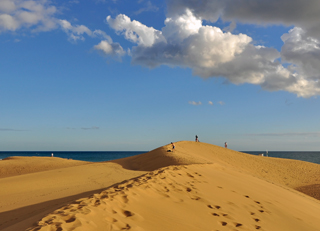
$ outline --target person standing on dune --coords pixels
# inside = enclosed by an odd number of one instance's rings
[[[195,137],[195,141],[198,142],[199,142],[197,134]]]
[[[175,145],[172,141],[171,143],[172,147],[172,153],[175,149]]]

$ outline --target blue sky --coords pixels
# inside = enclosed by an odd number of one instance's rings
[[[318,97],[320,93],[320,30],[319,1],[313,0],[305,4],[303,0],[235,1],[204,0],[200,1],[184,0],[151,1],[143,0],[38,1],[2,0],[0,7],[0,151],[75,151],[150,150],[174,141],[185,140],[194,140],[195,135],[199,136],[200,141],[222,146],[227,142],[229,148],[240,151],[265,150],[320,151],[320,103]]]

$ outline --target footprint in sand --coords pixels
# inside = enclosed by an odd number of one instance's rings
[[[126,217],[130,217],[134,215],[135,214],[130,211],[126,210],[125,210],[121,212],[123,212],[123,213]]]
[[[75,221],[77,219],[73,216],[72,215],[69,219],[65,220],[66,223],[70,223]]]
[[[227,222],[222,221],[220,222],[222,226],[226,226],[227,224]]]
[[[221,207],[217,205],[214,206],[214,207],[211,205],[206,205],[211,209],[215,209],[213,208],[220,209]]]
[[[187,177],[188,175],[189,177],[194,178],[194,176],[189,173],[187,173]]]

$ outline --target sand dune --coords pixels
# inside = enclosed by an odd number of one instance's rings
[[[28,174],[0,179],[0,184],[12,189],[7,195],[24,217],[18,225],[11,221],[4,223],[2,230],[6,231],[27,229],[26,224],[41,220],[26,230],[41,231],[68,230],[82,231],[123,230],[144,230],[148,231],[167,230],[196,230],[240,230],[291,231],[320,231],[320,201],[314,198],[319,198],[320,172],[320,165],[300,161],[254,156],[207,144],[183,141],[176,143],[176,150],[171,153],[171,146],[167,145],[141,155],[103,163],[87,164],[42,172]],[[18,200],[19,188],[14,188],[14,182],[21,184],[25,181],[29,181],[23,186],[28,187],[27,194],[36,186],[30,183],[43,179],[43,173],[46,179],[55,180],[51,191],[57,190],[50,197],[39,194],[33,198],[42,198],[44,204],[53,199],[58,200],[62,198],[57,189],[63,189],[69,193],[71,197],[47,208],[40,213],[35,212],[35,216],[28,217],[20,211],[30,206],[36,211],[38,205],[34,200],[27,205]],[[94,181],[100,183],[100,192],[91,192],[87,184],[91,184],[93,190],[92,179],[86,175],[85,171],[93,172]],[[8,205],[1,200],[0,209],[0,218],[6,213],[8,218]],[[49,185],[43,182],[37,189],[44,192]],[[92,196],[77,195],[80,191]],[[71,186],[72,190],[66,190],[66,184]],[[57,174],[62,170],[62,175]],[[304,194],[294,189],[301,190]],[[116,177],[120,174],[122,178]]]
[[[10,168],[15,165],[17,169],[22,169],[19,173],[25,172],[26,174],[0,178],[0,231],[17,231],[24,230],[49,213],[58,208],[77,199],[91,195],[109,187],[114,184],[143,174],[145,172],[133,171],[127,170],[116,164],[110,163],[89,163],[83,162],[80,166],[78,161],[60,159],[55,157],[50,160],[44,157],[30,158],[23,158],[23,162],[27,161],[28,164],[23,171],[20,158],[15,158],[11,160],[0,161],[0,168],[3,169],[7,167]],[[38,166],[45,166],[49,160],[51,164],[50,170],[46,171]],[[68,161],[67,165],[63,165],[64,161]],[[20,163],[9,163],[17,161]]]
[[[51,170],[54,169],[64,168],[74,166],[89,164],[90,162],[71,160],[60,158],[44,157],[38,158],[40,157],[8,157],[1,161],[0,162],[0,178],[26,174],[31,173]],[[37,161],[40,160],[42,161]]]
[[[157,231],[170,230],[198,231],[203,230],[264,230],[281,231],[288,230],[292,231],[313,230],[319,230],[320,224],[319,216],[320,202],[292,191],[230,169],[226,169],[218,164],[208,165],[172,166],[157,170],[135,179],[130,180],[102,192],[91,197],[78,200],[62,208],[55,211],[41,220],[38,226],[29,230],[147,230]]]

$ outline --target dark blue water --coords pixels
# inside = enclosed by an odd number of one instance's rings
[[[111,160],[124,158],[126,157],[138,155],[147,152],[145,151],[109,151],[91,152],[87,151],[81,152],[73,151],[75,152],[52,152],[47,151],[43,152],[5,152],[1,151],[0,154],[0,159],[3,159],[7,157],[14,156],[43,156],[50,157],[52,153],[53,153],[55,157],[78,160],[94,162],[98,162],[107,161]],[[320,164],[320,152],[304,152],[282,151],[269,151],[268,154],[269,157],[273,157],[291,159],[300,160]],[[266,151],[244,151],[242,152],[254,155],[258,155],[262,153],[266,156]]]
[[[147,153],[144,151],[101,151],[97,152],[97,151],[93,152],[87,151],[79,152],[75,151],[71,152],[62,152],[64,151],[54,152],[44,151],[38,152],[34,152],[30,151],[26,152],[2,152],[4,151],[0,152],[0,159],[3,159],[12,156],[32,156],[47,157],[51,157],[51,154],[53,153],[54,157],[58,157],[62,158],[78,160],[94,162],[99,162],[112,160],[119,159],[131,156],[140,155],[138,154]]]
[[[310,162],[318,164],[320,164],[320,152],[306,152],[298,151],[300,152],[288,151],[269,151],[268,154],[269,157],[275,157],[279,158],[292,159]],[[265,157],[266,155],[266,151],[242,151],[245,153],[256,155],[262,154],[263,153]]]

